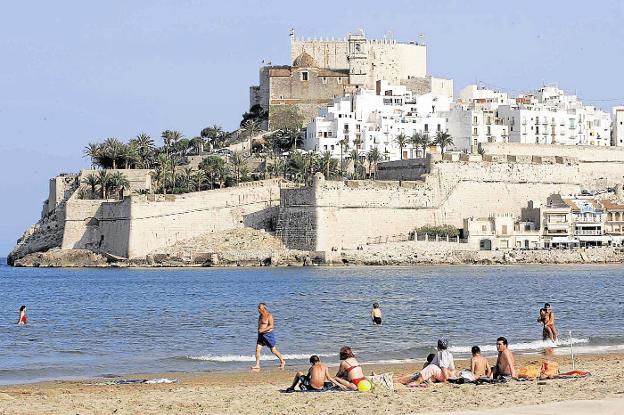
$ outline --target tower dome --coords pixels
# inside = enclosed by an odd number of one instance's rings
[[[314,60],[311,55],[310,55],[304,51],[298,56],[297,56],[293,62],[293,67],[302,67],[306,68],[317,67],[317,66]]]

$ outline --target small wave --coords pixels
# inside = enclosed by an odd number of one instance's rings
[[[574,354],[595,354],[612,353],[624,351],[624,344],[620,344],[616,345],[605,345],[585,346],[581,346],[573,347]],[[569,349],[565,349],[565,353],[569,353]]]
[[[201,356],[186,356],[186,359],[193,360],[204,361],[219,362],[223,363],[232,362],[255,362],[255,356],[251,355],[203,355]],[[308,360],[312,354],[286,354],[282,356],[287,360]],[[276,360],[277,358],[272,355],[261,355],[261,361],[270,360]],[[335,355],[335,353],[331,354],[316,354],[320,357],[326,357]]]
[[[517,351],[526,350],[524,351],[538,350],[543,349],[548,347],[553,348],[567,346],[571,344],[580,344],[589,342],[588,338],[576,339],[578,338],[573,338],[570,340],[560,340],[556,342],[550,341],[539,341],[515,343],[509,345],[510,349]],[[471,353],[471,346],[465,346],[453,346],[449,347],[449,351],[453,353]],[[496,345],[485,345],[480,347],[482,352],[496,352]]]

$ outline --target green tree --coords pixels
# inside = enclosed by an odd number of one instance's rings
[[[436,134],[434,141],[434,144],[440,146],[441,152],[443,155],[445,148],[446,148],[453,145],[454,144],[451,136],[446,132],[441,132],[441,131]]]
[[[110,185],[111,175],[107,170],[101,170],[98,172],[97,179],[97,183],[100,187],[101,195],[100,195],[102,199],[106,199],[107,197],[107,192]]]
[[[400,152],[400,159],[403,160],[403,149],[406,145],[408,142],[408,137],[402,132],[396,136],[393,141],[399,146]]]
[[[321,154],[319,160],[319,170],[322,171],[325,176],[326,179],[329,180],[331,176],[332,166],[332,162],[333,160],[332,155],[330,151],[326,151],[322,153]]]
[[[381,160],[382,156],[378,148],[374,147],[368,151],[367,157],[369,165],[370,174],[371,178],[375,179],[376,178],[378,162]]]
[[[245,122],[249,120],[253,120],[257,122],[262,125],[266,121],[268,120],[268,112],[264,110],[261,105],[257,104],[251,106],[249,111],[244,113],[241,120],[240,124],[241,128],[245,123]]]
[[[349,139],[347,138],[343,138],[343,139],[339,141],[340,149],[340,170],[341,178],[343,175],[343,154],[349,147]]]
[[[84,184],[89,186],[91,190],[91,197],[94,198],[96,197],[96,187],[98,184],[98,176],[94,174],[90,173],[83,178],[81,182]]]
[[[192,180],[194,181],[196,188],[197,191],[201,191],[203,186],[203,183],[207,180],[207,176],[204,170],[198,170],[193,173]]]
[[[360,176],[361,162],[360,156],[361,157],[360,153],[358,149],[352,149],[349,154],[350,159],[351,158],[353,165],[353,177],[356,181]]]
[[[237,185],[239,184],[241,177],[241,171],[246,165],[246,160],[240,152],[233,152],[229,159],[229,161],[232,167]],[[266,164],[266,159],[265,162]]]
[[[197,136],[199,137],[195,137],[190,140],[190,145],[196,155],[200,155],[203,151],[204,150],[205,140],[201,137]]]
[[[253,120],[247,120],[244,124],[241,130],[242,136],[249,140],[249,155],[252,151],[252,141],[255,136],[260,132],[260,125],[257,121]]]
[[[125,175],[119,171],[115,171],[110,177],[109,182],[110,189],[114,192],[118,192],[119,199],[123,199],[123,194],[124,190],[130,187],[129,181]]]
[[[153,159],[155,151],[155,145],[153,140],[147,133],[141,133],[129,141],[130,145],[135,147],[138,153],[139,157],[139,165],[143,168],[149,168]]]
[[[199,168],[205,172],[208,178],[209,184],[211,189],[213,189],[217,180],[220,182],[221,176],[225,167],[225,163],[224,159],[218,156],[207,156],[199,163]]]
[[[202,138],[206,139],[208,143],[214,147],[218,147],[218,145],[224,136],[225,134],[222,128],[215,124],[213,126],[207,127],[201,130],[200,134]]]
[[[91,161],[91,165],[93,169],[96,165],[99,165],[99,159],[101,151],[101,145],[97,143],[89,143],[84,149],[83,151],[85,156],[89,157]]]
[[[420,147],[422,150],[422,157],[424,158],[426,155],[426,149],[430,146],[431,142],[429,135],[418,132],[415,131],[411,137],[410,139],[410,143],[415,147]]]

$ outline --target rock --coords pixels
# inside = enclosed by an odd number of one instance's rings
[[[65,250],[59,249],[54,249],[44,252],[32,253],[14,261],[14,266],[25,267],[100,267],[107,266],[108,263],[105,257],[92,251],[83,249],[69,249]]]

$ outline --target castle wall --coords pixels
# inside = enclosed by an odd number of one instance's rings
[[[298,216],[304,218],[313,217],[316,224],[316,240],[307,243],[317,251],[329,251],[343,249],[352,249],[379,237],[405,235],[419,226],[450,224],[461,228],[465,217],[510,213],[519,217],[530,199],[540,203],[553,193],[572,194],[581,190],[610,187],[623,180],[620,163],[604,162],[585,163],[563,162],[562,157],[543,158],[529,158],[527,163],[508,162],[505,156],[489,158],[494,161],[434,162],[431,166],[431,171],[418,182],[343,182],[331,182],[319,181],[313,192],[285,190],[282,199],[280,217],[290,217],[290,210],[296,210]],[[282,235],[297,235],[297,228],[303,225],[296,220],[291,219],[283,225]],[[288,247],[292,241],[287,237],[284,241]]]
[[[277,219],[280,191],[279,180],[268,180],[261,182],[255,182],[254,185],[206,191],[166,197],[132,197],[130,230],[127,257],[132,258],[142,257],[155,250],[172,245],[177,241],[187,239],[207,233],[243,227],[249,227],[261,229],[269,229]]]
[[[120,172],[128,179],[130,186],[130,190],[135,191],[143,191],[151,189],[151,169],[107,169],[108,174],[113,174],[116,172]],[[97,176],[99,171],[100,170],[88,169],[82,169],[78,178],[81,180],[85,177],[91,174]]]
[[[526,144],[514,143],[481,143],[484,149],[486,154],[513,155],[524,155],[573,157],[582,162],[596,162],[600,161],[605,162],[624,162],[624,148],[604,146],[583,146],[561,145]]]

